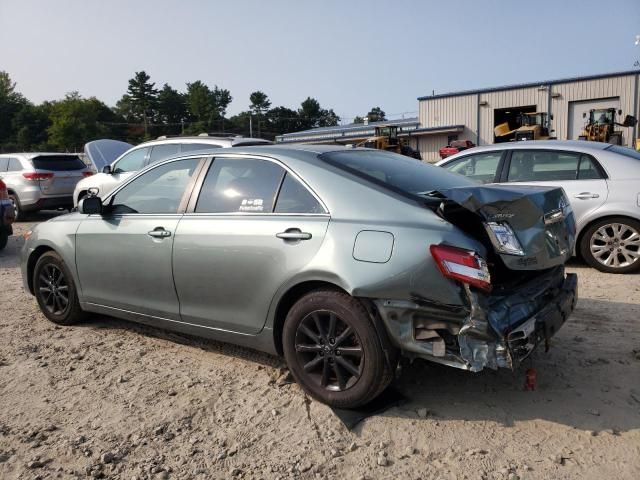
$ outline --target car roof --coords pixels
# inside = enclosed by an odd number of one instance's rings
[[[559,140],[536,140],[532,141],[518,141],[479,146],[463,150],[435,163],[441,165],[457,158],[471,154],[476,152],[518,149],[533,149],[568,150],[586,153],[600,152],[607,149],[611,144],[599,142],[595,142],[575,140],[569,140],[565,141]]]
[[[10,157],[21,156],[30,159],[41,156],[71,156],[78,157],[82,155],[82,153],[71,153],[63,152],[65,153],[55,152],[17,152],[15,153],[0,153],[0,157],[7,157],[12,156]]]
[[[162,137],[142,143],[131,148],[133,149],[157,145],[180,143],[196,143],[205,144],[209,143],[218,145],[225,142],[228,146],[234,145],[240,145],[244,143],[260,143],[264,142],[265,146],[273,142],[259,138],[236,136],[203,136],[186,136]]]

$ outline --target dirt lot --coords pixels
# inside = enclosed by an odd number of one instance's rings
[[[297,386],[285,382],[286,371],[280,359],[228,345],[189,338],[97,315],[89,323],[68,329],[52,325],[39,312],[34,299],[23,292],[19,269],[20,236],[11,238],[9,247],[0,254],[0,478],[120,478],[124,479],[171,478],[308,478],[515,479],[539,478],[640,479],[640,276],[603,275],[575,262],[569,270],[579,272],[581,297],[575,314],[554,339],[550,353],[537,352],[528,364],[538,370],[538,390],[523,392],[524,373],[504,371],[473,374],[418,361],[405,370],[394,386],[410,400],[348,430],[328,407],[307,398]],[[17,225],[19,235],[32,224]]]

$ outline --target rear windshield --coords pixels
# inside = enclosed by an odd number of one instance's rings
[[[77,156],[71,155],[48,155],[46,156],[40,156],[32,158],[32,163],[35,169],[40,170],[60,171],[77,170],[85,169],[86,167],[85,163]]]
[[[640,161],[640,152],[627,147],[625,147],[614,145],[610,145],[606,150],[626,156]]]
[[[409,157],[382,151],[371,151],[355,150],[325,153],[319,157],[326,162],[374,183],[399,193],[413,195],[430,192],[435,190],[467,186],[476,186],[474,182],[463,176]]]

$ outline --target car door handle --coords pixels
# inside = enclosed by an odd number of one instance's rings
[[[153,230],[148,232],[148,235],[155,238],[164,238],[169,237],[171,236],[171,232],[167,230],[166,230],[162,227],[157,227]]]
[[[587,192],[583,192],[576,195],[575,194],[575,198],[580,199],[592,199],[599,198],[599,194],[595,193]]]
[[[312,238],[312,234],[307,232],[303,232],[299,229],[295,228],[291,228],[283,232],[277,233],[275,237],[285,240],[308,240]]]

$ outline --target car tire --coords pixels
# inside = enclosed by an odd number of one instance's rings
[[[82,310],[79,303],[77,292],[71,273],[62,258],[56,252],[50,251],[43,254],[36,263],[33,275],[33,287],[35,296],[42,313],[51,321],[60,325],[71,325],[82,321],[86,315]]]
[[[394,365],[390,365],[385,356],[379,336],[366,309],[359,301],[343,292],[328,290],[318,290],[307,294],[298,300],[289,311],[283,326],[283,347],[284,355],[292,375],[299,385],[312,397],[333,407],[344,408],[354,408],[368,403],[380,394],[389,384],[393,378]]]
[[[583,233],[580,244],[580,253],[583,259],[591,266],[603,272],[624,274],[640,270],[640,221],[624,217],[609,217],[595,222]]]
[[[0,250],[2,250],[7,246],[9,235],[9,233],[6,228],[0,226]]]
[[[23,220],[25,215],[21,207],[21,204],[18,198],[15,194],[9,194],[9,198],[12,202],[15,214],[15,218],[14,221],[21,221]]]

